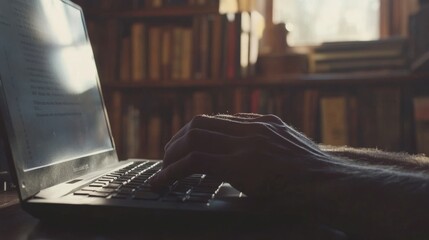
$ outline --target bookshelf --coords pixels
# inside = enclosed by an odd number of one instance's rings
[[[93,4],[86,12],[92,42],[94,47],[106,104],[116,145],[121,159],[136,157],[145,158],[160,158],[163,154],[163,146],[171,137],[178,130],[196,114],[206,114],[248,112],[270,113],[275,114],[316,141],[328,143],[333,139],[347,145],[359,147],[376,147],[387,150],[417,153],[416,128],[414,123],[413,100],[415,96],[429,96],[429,73],[412,73],[406,70],[398,70],[346,73],[323,73],[258,76],[252,69],[245,75],[240,75],[240,69],[235,66],[235,76],[228,76],[224,73],[208,74],[194,74],[198,71],[193,67],[187,77],[175,79],[161,75],[156,80],[146,77],[133,79],[130,74],[121,75],[122,51],[121,41],[125,36],[130,38],[131,26],[136,23],[146,24],[168,29],[176,26],[194,29],[196,20],[209,16],[219,16],[218,6],[181,6],[153,8],[125,8],[98,10]],[[230,49],[224,45],[216,48],[224,54]],[[338,120],[339,124],[325,124],[330,118]],[[193,53],[192,57],[199,54],[199,59],[204,58],[206,53]],[[207,39],[206,33],[199,33],[201,38]],[[332,110],[329,106],[342,106]],[[223,60],[227,61],[229,55],[225,55]]]

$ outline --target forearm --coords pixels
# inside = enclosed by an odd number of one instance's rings
[[[381,236],[388,234],[394,234],[390,237],[402,237],[426,231],[425,221],[429,222],[429,190],[427,185],[429,178],[425,172],[406,170],[402,167],[390,166],[374,166],[366,164],[362,165],[348,160],[333,158],[328,160],[334,163],[320,171],[315,171],[313,177],[314,187],[302,186],[303,191],[299,191],[298,198],[304,209],[308,209],[309,214],[316,213],[316,217],[320,217],[324,220],[354,234],[363,234],[366,238],[374,234]],[[342,161],[346,164],[338,163]]]
[[[398,153],[386,152],[378,149],[362,148],[354,148],[345,146],[339,147],[324,145],[319,145],[323,152],[342,158],[343,160],[369,164],[373,165],[396,166],[400,166],[408,169],[421,170],[429,170],[429,158],[423,155],[412,155],[405,153]]]

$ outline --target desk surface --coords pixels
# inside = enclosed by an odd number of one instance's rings
[[[0,204],[0,239],[43,239],[47,240],[52,239],[210,239],[314,239],[347,239],[341,234],[333,230],[318,226],[304,226],[301,224],[281,224],[280,219],[279,223],[261,227],[246,227],[238,229],[225,226],[209,227],[202,229],[193,229],[189,227],[185,230],[176,229],[172,230],[167,226],[150,227],[144,226],[133,228],[122,226],[55,225],[42,222],[23,211],[16,199],[5,206]]]

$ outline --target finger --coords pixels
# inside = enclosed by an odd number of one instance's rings
[[[172,142],[173,142],[177,139],[183,136],[190,128],[191,123],[197,118],[210,118],[208,117],[210,116],[202,114],[204,115],[197,115],[192,118],[192,120],[187,123],[168,141],[164,147],[165,152],[166,150]]]
[[[262,134],[266,132],[267,127],[261,124],[254,122],[244,122],[233,119],[221,118],[213,116],[201,115],[196,116],[180,130],[177,134],[173,136],[171,140],[166,144],[165,149],[168,149],[172,142],[183,136],[185,134],[192,129],[204,129],[225,134],[233,136],[245,136],[249,134]]]
[[[282,139],[289,148],[296,148],[296,150],[304,152],[308,151],[308,148],[314,147],[308,143],[306,139],[303,140],[300,134],[285,124],[278,124],[261,122],[257,121],[241,122],[232,119],[218,118],[213,116],[199,115],[201,116],[196,116],[177,134],[169,141],[165,147],[166,152],[170,146],[192,129],[204,129],[234,137],[241,137],[259,135],[269,137],[271,141],[277,141],[277,139]],[[261,116],[269,119],[282,121],[273,115]]]
[[[173,142],[176,138],[178,138],[182,137],[185,132],[190,130],[190,126],[193,121],[197,121],[198,118],[209,119],[214,119],[212,118],[223,120],[230,120],[238,122],[267,122],[275,124],[277,124],[280,126],[285,124],[280,118],[276,116],[271,114],[267,115],[264,115],[252,113],[241,113],[232,115],[226,114],[218,114],[213,116],[203,115],[198,115],[194,117],[191,121],[176,133],[172,138]],[[166,143],[166,148],[167,148],[170,143]]]
[[[213,116],[213,117],[217,117],[227,119],[233,120],[241,122],[261,122],[275,124],[279,126],[283,125],[287,125],[277,116],[272,114],[268,114],[264,115],[251,113],[239,113],[241,114],[237,114],[231,115],[221,114]]]
[[[164,167],[168,166],[171,163],[176,160],[186,156],[189,152],[198,151],[200,152],[222,154],[229,153],[237,144],[237,140],[230,136],[220,133],[208,130],[202,129],[190,129],[181,136],[173,140],[167,145],[166,144],[164,159]]]
[[[221,163],[223,163],[227,157],[223,155],[216,155],[198,152],[192,152],[185,157],[174,163],[170,165],[166,168],[162,170],[152,177],[150,181],[151,185],[155,188],[166,186],[171,184],[175,181],[186,177],[193,174],[207,174],[216,177],[223,178],[222,174],[222,169],[228,167]]]
[[[275,133],[282,128],[287,128],[287,126],[278,118],[271,115],[261,116],[260,121],[256,119],[248,121],[238,121],[235,117],[227,118],[223,117],[221,118],[214,116],[197,116],[183,128],[166,144],[165,149],[167,151],[171,144],[175,142],[178,139],[184,136],[185,134],[193,129],[203,129],[233,137],[242,137],[260,135],[270,137],[275,137],[280,133]],[[264,122],[264,118],[277,121],[282,124],[268,123]],[[269,125],[276,125],[273,127]]]
[[[247,118],[254,118],[263,116],[263,115],[256,113],[237,113],[233,114],[233,116]]]
[[[191,129],[190,131],[170,144],[168,148],[166,148],[164,159],[164,168],[173,162],[186,156],[190,152],[201,152],[219,155],[220,154],[225,155],[234,153],[246,149],[262,148],[268,144],[274,144],[275,139],[270,139],[269,137],[261,135],[252,135],[240,137],[236,137],[202,129]]]
[[[315,144],[304,136],[289,126],[285,124],[277,117],[273,115],[264,115],[251,121],[238,121],[234,119],[220,118],[214,116],[200,115],[194,117],[184,128],[169,141],[165,147],[165,151],[174,143],[185,134],[192,129],[205,129],[227,135],[233,137],[242,137],[254,135],[260,135],[269,137],[271,141],[275,141],[281,138],[288,147],[304,153],[309,151],[313,153],[320,154]],[[280,122],[279,124],[273,123],[267,123],[263,121],[258,121],[258,119],[262,119],[267,118],[270,120]]]

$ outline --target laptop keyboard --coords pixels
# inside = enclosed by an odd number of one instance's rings
[[[203,174],[195,174],[181,180],[175,182],[170,186],[158,192],[153,192],[148,181],[154,174],[161,170],[162,166],[160,162],[148,162],[136,162],[128,166],[111,173],[105,175],[99,178],[88,185],[75,192],[74,195],[100,198],[125,199],[152,201],[179,202],[185,202],[208,203],[210,199],[214,198],[222,182]]]

